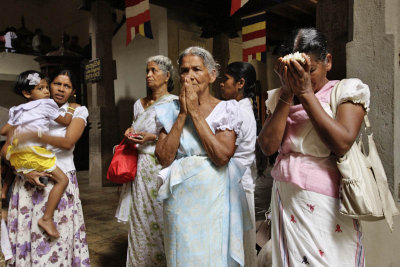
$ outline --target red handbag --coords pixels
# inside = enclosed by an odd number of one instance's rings
[[[137,169],[137,163],[138,153],[137,149],[134,145],[127,143],[123,143],[126,139],[125,137],[117,147],[116,145],[113,157],[107,172],[107,179],[115,183],[121,184],[130,182],[134,180],[136,175]]]

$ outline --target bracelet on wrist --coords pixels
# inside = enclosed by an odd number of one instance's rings
[[[290,106],[293,104],[286,101],[280,97],[279,96],[279,100],[286,104]]]
[[[67,109],[71,109],[69,110],[75,111],[75,108],[68,106]]]
[[[41,130],[42,129],[38,128],[37,133],[38,138],[41,139],[43,135]]]
[[[67,110],[66,114],[71,114],[69,115],[73,116],[73,113],[68,111]]]

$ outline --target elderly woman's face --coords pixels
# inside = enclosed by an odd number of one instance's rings
[[[315,92],[319,90],[326,84],[327,80],[327,73],[331,68],[331,56],[332,55],[328,54],[326,62],[317,59],[314,55],[310,54],[309,53],[311,63],[311,67],[310,70],[312,87],[314,91]]]
[[[182,62],[180,68],[180,80],[182,84],[187,76],[189,77],[196,91],[197,92],[202,91],[209,87],[209,84],[215,81],[215,75],[209,72],[206,66],[205,66],[202,58],[198,56],[189,54],[182,58]]]
[[[68,75],[59,75],[51,82],[50,87],[50,92],[51,96],[56,103],[60,106],[61,106],[66,103],[71,96],[75,93],[75,90],[73,89],[71,81]]]
[[[168,81],[168,77],[165,74],[159,67],[157,63],[153,62],[149,62],[147,65],[146,70],[146,84],[148,88],[152,89],[156,89],[160,88],[164,85],[166,86]]]

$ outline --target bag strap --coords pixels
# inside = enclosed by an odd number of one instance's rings
[[[330,104],[333,115],[334,119],[335,117],[336,119],[337,107],[342,90],[343,84],[346,79],[342,79],[342,80],[335,84],[335,85],[331,92],[330,100]],[[370,129],[371,127],[370,121],[369,120],[367,114],[365,114],[364,119],[365,126],[364,130],[366,131]]]
[[[126,138],[125,136],[120,143],[119,145],[121,145],[125,142]]]

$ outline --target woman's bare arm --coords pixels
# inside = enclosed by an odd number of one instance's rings
[[[160,132],[158,141],[156,145],[155,154],[160,164],[164,167],[168,166],[174,161],[178,149],[180,144],[180,138],[186,119],[187,114],[180,113],[171,130],[167,135],[164,129]]]
[[[16,127],[11,125],[7,123],[0,129],[0,135],[5,136],[9,133],[9,131],[14,129]]]
[[[214,134],[211,130],[209,126],[204,117],[200,111],[200,108],[198,96],[194,89],[194,87],[191,83],[189,79],[185,79],[185,91],[186,104],[188,113],[191,117],[195,128],[201,140],[202,144],[208,155],[210,159],[214,164],[218,166],[222,166],[227,164],[234,153],[236,149],[235,143],[236,139],[236,133],[233,131],[218,131]],[[210,95],[210,100],[214,99]]]
[[[222,166],[226,165],[234,154],[236,149],[235,140],[236,142],[236,132],[228,130],[222,131],[218,131],[214,134],[211,130],[207,122],[201,115],[197,114],[192,114],[191,116],[196,130],[201,140],[202,144],[208,155],[210,159],[214,164],[218,166]]]
[[[338,106],[337,110],[336,119],[331,118],[325,111],[316,97],[311,87],[310,70],[310,59],[306,57],[306,63],[304,67],[294,60],[290,61],[288,76],[288,81],[293,91],[303,106],[309,117],[320,138],[333,153],[338,156],[344,155],[350,148],[354,142],[358,134],[361,127],[365,111],[362,105],[350,103],[351,102],[344,103]]]
[[[259,134],[257,140],[259,145],[261,149],[265,155],[269,156],[277,152],[282,142],[283,136],[285,131],[287,118],[290,110],[290,105],[293,101],[293,93],[290,88],[286,81],[287,81],[288,69],[282,58],[279,58],[276,62],[274,68],[275,73],[279,76],[281,83],[280,95],[279,100],[275,109],[271,115],[267,119],[264,124],[262,129]]]
[[[274,112],[268,117],[263,126],[258,136],[257,140],[260,147],[263,153],[267,156],[269,156],[277,152],[282,142],[283,136],[285,131],[287,118],[290,110],[290,106],[282,101],[279,100]],[[286,101],[287,97],[283,100]]]
[[[79,139],[83,133],[85,126],[85,121],[79,117],[73,119],[67,129],[66,133],[64,137],[60,136],[55,136],[47,134],[43,134],[41,138],[39,138],[36,132],[32,132],[20,134],[17,138],[18,138],[20,142],[24,142],[29,140],[33,141],[37,141],[42,143],[51,145],[59,148],[68,150],[72,148],[76,143]]]
[[[167,132],[163,128],[159,135],[158,140],[156,145],[155,154],[160,164],[164,167],[168,166],[174,161],[178,149],[180,144],[180,137],[187,118],[186,98],[186,94],[185,85],[183,85],[179,96],[180,104],[180,111],[178,116],[176,120],[169,133],[165,133]]]

